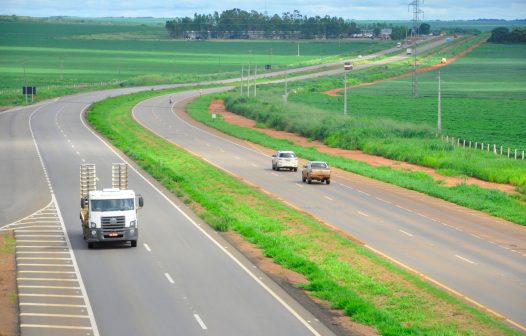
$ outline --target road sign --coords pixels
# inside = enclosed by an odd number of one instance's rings
[[[23,94],[27,94],[27,95],[31,94],[32,95],[36,95],[36,87],[34,86],[24,86],[23,89]]]

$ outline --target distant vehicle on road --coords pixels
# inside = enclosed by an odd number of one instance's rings
[[[412,48],[407,48],[406,50],[406,54],[409,55],[411,55],[413,52]]]
[[[272,155],[272,169],[278,171],[283,168],[288,169],[292,171],[297,171],[298,165],[298,160],[296,154],[292,151],[279,151]]]
[[[303,166],[302,175],[302,182],[307,182],[311,184],[313,180],[318,181],[322,183],[330,184],[330,180],[331,172],[329,165],[325,162],[321,161],[310,161]]]
[[[349,61],[348,61],[344,63],[344,70],[353,70],[353,63],[352,63]]]
[[[398,42],[396,46],[399,48],[403,45],[402,44],[401,42]]]

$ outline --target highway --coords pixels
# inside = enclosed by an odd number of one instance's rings
[[[96,92],[68,97],[0,114],[0,124],[12,138],[2,140],[2,171],[3,209],[0,227],[4,228],[24,213],[34,215],[13,223],[11,227],[17,226],[17,256],[20,274],[18,283],[21,307],[21,335],[209,335],[333,335],[330,331],[236,251],[196,217],[181,210],[175,197],[168,196],[135,170],[130,171],[129,186],[144,196],[145,204],[139,215],[141,233],[138,248],[115,246],[89,250],[82,237],[79,215],[79,164],[96,163],[99,187],[111,186],[111,162],[123,162],[121,158],[85,125],[80,114],[93,102],[107,97],[108,92]],[[117,94],[140,89],[112,91]]]
[[[147,100],[137,105],[132,113],[136,120],[152,131],[229,172],[259,186],[295,206],[305,210],[333,226],[346,231],[380,253],[388,256],[448,288],[521,325],[526,325],[524,310],[526,302],[526,228],[467,209],[418,193],[352,174],[340,172],[332,179],[331,186],[302,184],[300,172],[295,173],[286,171],[276,172],[271,169],[270,151],[262,149],[255,151],[254,146],[230,137],[218,135],[216,131],[208,131],[188,121],[183,114],[184,102],[196,92],[185,92],[171,95],[175,105],[172,112],[166,96]]]
[[[89,250],[82,238],[79,217],[79,164],[96,163],[100,186],[110,186],[110,163],[125,161],[89,129],[80,116],[91,103],[112,96],[151,89],[142,87],[110,90],[74,95],[0,113],[0,190],[0,229],[17,227],[17,246],[18,270],[25,275],[19,284],[22,335],[206,335],[332,335],[331,331],[238,253],[226,242],[151,180],[135,171],[130,171],[130,186],[145,197],[145,206],[139,214],[141,232],[138,248],[118,247]],[[405,264],[520,324],[526,324],[523,314],[526,298],[525,230],[517,226],[416,193],[358,176],[337,173],[331,186],[302,185],[296,173],[274,172],[270,169],[269,152],[250,149],[241,142],[198,129],[173,113],[165,96],[140,103],[133,111],[138,120],[161,135],[330,223],[347,231],[371,247]],[[183,101],[200,93],[196,91],[171,95],[176,101],[174,107],[180,108]],[[316,196],[321,200],[314,206],[308,200]],[[342,70],[329,70],[325,75]]]

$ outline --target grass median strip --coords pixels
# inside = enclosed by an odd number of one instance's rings
[[[512,335],[516,333],[500,322],[453,297],[435,288],[416,276],[397,267],[325,226],[310,216],[297,211],[247,185],[176,146],[154,135],[133,121],[130,114],[134,104],[163,92],[156,91],[116,97],[94,104],[88,113],[88,121],[115,145],[177,196],[183,198],[199,216],[219,231],[235,230],[248,241],[262,249],[263,253],[282,266],[304,275],[308,282],[300,285],[312,295],[329,301],[334,308],[341,309],[355,321],[372,326],[382,335]]]

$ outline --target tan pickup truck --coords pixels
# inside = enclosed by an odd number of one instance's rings
[[[323,182],[330,185],[330,179],[331,171],[329,166],[326,162],[320,161],[310,161],[303,166],[302,175],[302,181],[311,184],[313,180]]]

